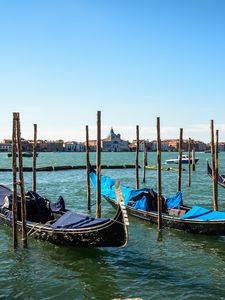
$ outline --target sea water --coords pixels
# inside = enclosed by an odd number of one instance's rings
[[[129,237],[128,245],[124,248],[104,248],[92,249],[57,246],[50,243],[29,238],[27,249],[22,249],[21,244],[16,251],[12,247],[12,230],[5,225],[0,224],[0,299],[109,299],[135,297],[146,299],[225,299],[225,237],[215,236],[196,235],[172,229],[163,228],[161,240],[159,240],[156,226],[130,216]],[[68,171],[37,172],[37,192],[55,202],[60,194],[64,197],[67,208],[83,213],[88,213],[86,202],[86,170],[70,170]],[[210,159],[210,154],[196,153],[200,160],[196,165],[196,171],[192,173],[192,185],[188,188],[188,167],[183,165],[186,171],[182,172],[182,187],[184,203],[188,205],[201,205],[212,209],[212,183],[206,172],[206,159]],[[85,153],[40,153],[37,159],[37,166],[78,165],[85,165]],[[112,165],[135,164],[135,153],[102,153],[102,164]],[[103,169],[102,174],[110,176],[115,179],[120,179],[121,183],[135,187],[135,169]],[[163,171],[162,176],[162,192],[164,196],[172,195],[176,192],[178,171]],[[142,184],[143,169],[139,168],[140,187],[149,187],[157,189],[157,171],[146,171],[146,183]],[[115,211],[106,201],[102,200],[102,215],[112,217]],[[6,168],[11,166],[11,160],[6,153],[0,153],[0,168]],[[10,186],[12,182],[12,174],[8,172],[0,172],[0,182]],[[219,208],[225,211],[225,189],[219,187]],[[24,173],[26,190],[32,189],[32,172]],[[221,152],[219,156],[220,173],[225,175],[225,153]],[[148,165],[156,165],[156,153],[148,153]],[[167,159],[176,157],[177,153],[162,153],[162,163]],[[95,192],[92,188],[92,215],[95,215]],[[24,166],[32,166],[32,158],[24,158]],[[91,162],[95,164],[95,153],[91,153]],[[139,163],[142,167],[143,153],[140,153]]]

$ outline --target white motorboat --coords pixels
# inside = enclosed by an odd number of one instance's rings
[[[179,162],[179,157],[172,159],[165,160],[167,161],[164,163],[169,164],[178,164]],[[187,154],[183,155],[182,156],[181,163],[184,164],[188,164],[189,159]],[[195,163],[197,163],[199,159],[199,158],[196,157],[195,159]],[[190,162],[192,165],[192,157],[190,157]]]

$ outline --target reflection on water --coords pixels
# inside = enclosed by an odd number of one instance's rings
[[[11,299],[106,299],[134,297],[146,299],[224,299],[225,291],[224,283],[225,279],[225,237],[196,235],[171,229],[164,228],[158,236],[157,226],[131,217],[130,221],[128,246],[124,248],[103,248],[97,249],[67,248],[50,244],[46,242],[29,239],[29,248],[24,250],[20,246],[16,251],[12,251],[12,231],[7,227],[0,224],[0,298]],[[37,184],[38,192],[54,201],[61,195],[65,198],[66,207],[87,213],[85,185],[86,187],[85,169],[68,171],[37,173]],[[212,194],[211,183],[206,174],[205,153],[198,153],[199,161],[196,172],[192,176],[192,188],[187,187],[188,180],[187,172],[182,172],[182,186],[184,202],[190,205],[197,204],[212,208]],[[38,159],[38,165],[73,165],[85,164],[85,153],[41,153]],[[103,164],[133,164],[135,160],[135,153],[103,153]],[[135,169],[115,170],[106,169],[101,172],[121,181],[121,182],[130,186],[135,186]],[[176,193],[177,179],[177,172],[162,172],[163,194],[170,195]],[[145,186],[156,188],[156,171],[148,171]],[[112,216],[115,212],[111,206],[103,200],[103,215]],[[10,185],[12,179],[10,173],[0,173],[0,181]],[[225,210],[225,189],[219,188],[220,207]],[[31,173],[25,173],[26,190],[31,188]],[[0,161],[2,166],[6,166],[11,162],[0,152]],[[149,158],[149,164],[155,165],[155,153],[150,153]],[[221,169],[225,160],[225,153],[220,153]],[[163,153],[163,161],[170,157],[170,153]],[[92,203],[95,203],[95,191],[92,190]],[[95,154],[91,153],[91,158],[94,163]],[[25,164],[30,165],[31,160],[27,160]],[[92,214],[96,213],[94,205]],[[142,173],[140,168],[140,178]]]

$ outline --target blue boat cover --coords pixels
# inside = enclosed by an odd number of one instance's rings
[[[189,211],[180,217],[182,219],[189,219],[207,221],[224,220],[225,222],[225,212],[216,211],[212,210],[197,206],[193,206]]]
[[[88,216],[69,211],[67,211],[64,215],[57,220],[57,221],[50,225],[53,228],[72,228],[70,229],[81,228],[91,227],[95,226],[100,225],[109,221],[111,219],[107,218],[95,218]]]
[[[182,194],[181,192],[177,192],[176,195],[166,198],[166,207],[172,209],[180,209],[180,207],[182,203]]]
[[[124,197],[124,201],[126,206],[129,204],[131,206],[137,209],[140,209],[146,211],[151,211],[149,197],[150,195],[152,198],[151,194],[155,194],[152,196],[157,198],[157,193],[156,193],[152,190],[147,188],[139,189],[132,189],[126,186],[122,185],[121,186],[122,192]],[[110,198],[116,201],[115,188],[116,180],[110,178],[110,177],[101,175],[101,194]],[[180,208],[180,206],[182,202],[182,196],[181,191],[174,196],[170,197],[166,200],[166,205],[168,205],[168,208]],[[96,189],[96,173],[93,169],[90,173],[90,178],[93,185]]]

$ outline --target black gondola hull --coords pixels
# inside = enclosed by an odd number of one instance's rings
[[[92,227],[88,227],[81,229],[54,229],[49,226],[38,223],[27,222],[27,231],[29,235],[37,239],[45,240],[54,244],[61,245],[83,247],[121,247],[126,245],[128,240],[128,236],[127,227],[126,228],[123,212],[119,204],[117,212],[114,218],[101,225],[96,226]],[[1,222],[5,223],[10,226],[12,226],[12,221],[7,219],[4,214],[0,214],[0,218]],[[21,222],[18,222],[18,227],[21,232]]]
[[[203,221],[195,220],[181,219],[177,217],[169,216],[168,214],[162,213],[162,226],[182,230],[188,232],[197,234],[216,235],[225,235],[225,220],[219,221],[221,220],[215,221]],[[149,222],[154,224],[158,224],[158,212],[149,212],[137,209],[130,206],[126,206],[128,214],[132,216]],[[117,203],[113,200],[109,198],[104,196],[107,201],[115,208],[117,207]]]

